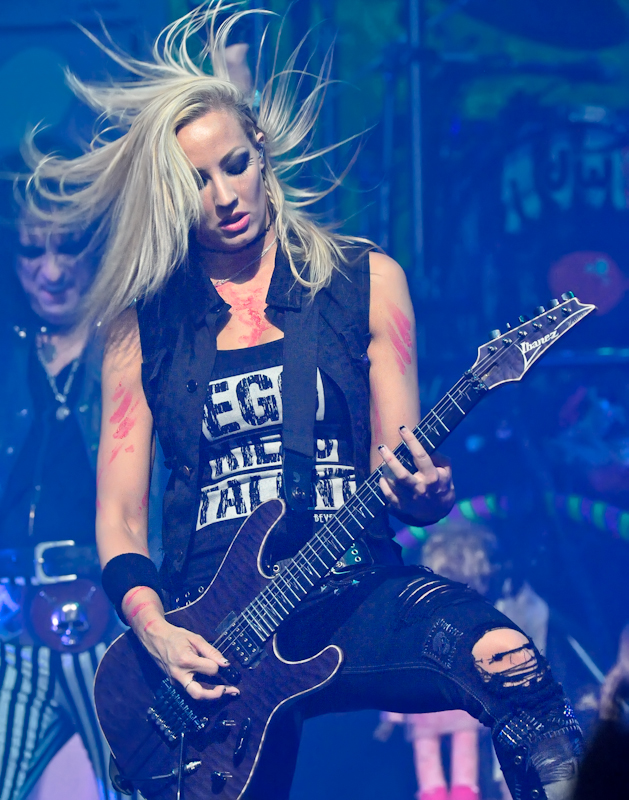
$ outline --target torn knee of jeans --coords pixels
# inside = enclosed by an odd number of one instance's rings
[[[474,664],[485,682],[498,679],[503,686],[525,685],[542,677],[544,670],[540,670],[537,656],[532,644],[528,643],[508,651],[496,653],[488,659],[487,665],[496,667],[490,670],[484,668],[482,660],[475,659]]]
[[[525,643],[512,649],[493,653],[487,660],[474,658],[474,664],[483,681],[497,689],[506,690],[524,687],[533,686],[542,682],[549,672],[548,664],[539,654],[531,640],[527,639]]]

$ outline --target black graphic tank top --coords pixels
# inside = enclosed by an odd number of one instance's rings
[[[218,351],[211,381],[208,386],[203,415],[200,464],[201,486],[194,537],[189,555],[184,584],[188,587],[206,585],[217,569],[234,536],[244,521],[261,502],[282,496],[282,373],[283,339],[271,343],[238,350]],[[316,464],[313,472],[310,504],[314,511],[315,525],[324,523],[347,501],[357,487],[353,463],[350,420],[345,400],[339,388],[326,374],[319,370],[317,377],[317,398],[315,427],[316,447]]]

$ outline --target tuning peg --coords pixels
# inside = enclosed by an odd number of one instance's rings
[[[546,310],[544,306],[540,305],[536,307],[535,306],[534,313],[536,316],[543,314]]]
[[[531,319],[526,315],[520,315],[519,318],[519,322],[521,323],[525,323],[529,321]]]
[[[550,301],[549,302],[549,308],[553,308],[561,304],[559,300],[554,298]]]
[[[572,300],[575,296],[573,292],[569,291],[567,292],[566,292],[561,295],[561,299],[564,301]]]
[[[490,333],[490,339],[495,339],[501,336],[501,331],[498,329],[493,329]]]

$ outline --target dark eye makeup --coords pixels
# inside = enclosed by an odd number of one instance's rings
[[[253,158],[248,150],[244,149],[242,151],[234,153],[229,153],[220,163],[220,167],[226,174],[234,176],[243,174],[253,161]],[[200,190],[212,179],[208,172],[202,169],[197,169],[195,173]]]
[[[39,258],[44,255],[46,251],[45,248],[32,245],[24,245],[20,244],[18,247],[18,254],[22,257],[27,259],[32,260]]]
[[[225,166],[225,170],[228,174],[237,175],[244,173],[252,160],[248,151],[243,152],[231,157]]]

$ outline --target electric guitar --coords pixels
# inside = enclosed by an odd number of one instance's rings
[[[285,508],[281,499],[262,503],[242,525],[210,586],[194,603],[166,614],[169,622],[202,635],[228,658],[231,666],[220,670],[221,679],[239,686],[242,694],[236,699],[225,697],[217,701],[193,701],[181,686],[173,686],[130,630],[110,645],[97,671],[94,690],[98,718],[113,755],[111,772],[118,789],[128,794],[135,788],[150,800],[204,800],[216,796],[226,800],[243,798],[252,779],[271,719],[298,699],[331,683],[343,662],[343,652],[333,644],[306,661],[294,663],[281,658],[274,632],[356,541],[386,503],[378,486],[383,468],[377,468],[338,512],[289,560],[279,566],[267,562],[274,529]],[[414,434],[428,452],[433,452],[487,393],[503,383],[519,381],[535,362],[572,327],[595,309],[566,293],[547,308],[538,307],[532,320],[521,317],[519,325],[503,334],[493,330],[491,340],[480,347],[476,361],[415,428]],[[393,452],[410,471],[416,470],[403,442]]]

